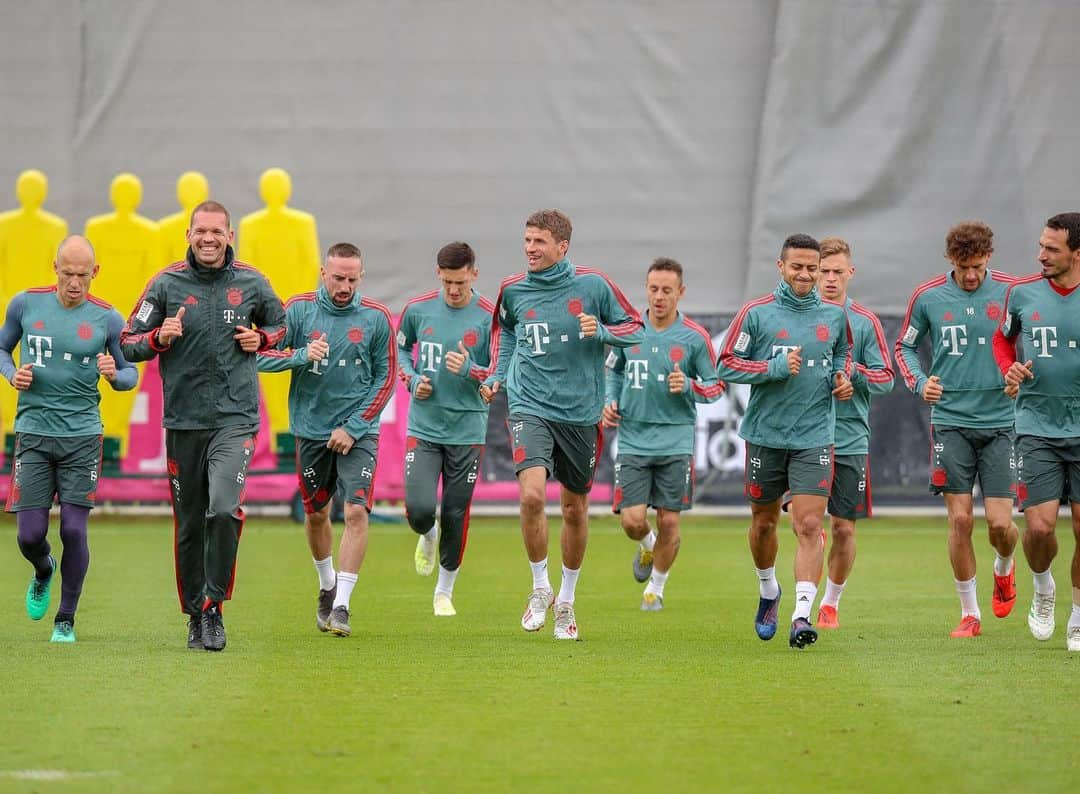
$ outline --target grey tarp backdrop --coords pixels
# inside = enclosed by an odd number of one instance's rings
[[[13,182],[23,168],[38,167],[50,176],[49,208],[80,229],[87,216],[108,211],[108,183],[117,172],[132,171],[144,181],[143,214],[156,218],[175,211],[174,180],[184,169],[202,170],[214,194],[239,216],[259,208],[257,181],[264,168],[280,165],[293,175],[292,205],[316,215],[322,243],[354,239],[365,250],[368,294],[395,309],[430,284],[433,252],[448,239],[468,239],[478,251],[482,289],[493,296],[500,278],[521,269],[520,237],[524,216],[540,206],[561,206],[577,223],[571,254],[579,262],[607,270],[640,305],[644,268],[657,254],[677,257],[688,267],[686,310],[717,331],[743,301],[772,288],[778,244],[787,233],[840,234],[853,242],[858,270],[852,293],[891,320],[890,339],[914,285],[943,270],[942,239],[951,222],[980,217],[995,227],[997,267],[1018,272],[1033,270],[1036,238],[1047,215],[1080,206],[1072,181],[1077,171],[1080,3],[1062,0],[932,0],[901,2],[787,0],[500,2],[491,0],[372,2],[166,2],[46,0],[32,5],[3,0],[0,5],[0,186],[14,207]],[[875,473],[879,492],[914,495],[924,490],[925,412],[899,389],[876,414]]]

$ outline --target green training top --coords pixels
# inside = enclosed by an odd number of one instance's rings
[[[490,338],[494,306],[491,301],[475,292],[469,304],[460,308],[448,306],[443,290],[434,290],[410,300],[398,319],[397,341],[400,376],[414,396],[410,402],[407,434],[432,442],[451,445],[485,444],[489,407],[480,396],[479,385],[487,376],[490,363]],[[459,341],[470,354],[460,374],[452,373],[445,365],[445,353],[459,351]],[[428,398],[421,400],[415,398],[415,389],[422,382],[421,376],[428,377],[433,390]]]
[[[600,421],[604,391],[604,344],[626,348],[640,343],[643,337],[641,316],[620,291],[601,271],[578,267],[563,259],[543,271],[522,273],[505,279],[501,285],[493,328],[495,370],[484,383],[505,383],[510,415],[521,413],[568,424],[595,425]],[[586,338],[580,330],[578,315],[584,313],[597,317],[598,329],[596,335]]]
[[[325,287],[321,286],[316,292],[299,294],[291,298],[286,305],[286,332],[277,349],[257,354],[258,370],[266,372],[290,371],[289,407],[290,429],[295,436],[313,440],[327,440],[335,429],[342,428],[354,439],[378,433],[379,416],[392,395],[396,370],[396,353],[389,312],[384,305],[356,293],[348,306],[336,306]],[[328,358],[315,362],[307,361],[306,345],[324,334],[329,347]]]
[[[648,319],[646,311],[643,342],[628,348],[612,348],[607,356],[606,403],[616,402],[620,414],[618,444],[620,453],[653,456],[688,455],[693,453],[696,416],[695,403],[716,402],[725,388],[717,373],[717,360],[709,333],[679,312],[672,325],[658,331]],[[677,364],[686,377],[685,388],[681,393],[671,394],[667,380]]]
[[[850,334],[845,311],[840,305],[822,300],[815,288],[801,299],[782,280],[773,293],[745,304],[728,329],[720,356],[719,376],[726,381],[752,384],[751,393],[739,433],[746,441],[770,448],[798,450],[832,445],[834,437],[835,408],[832,394],[835,372],[850,373]],[[790,376],[786,354],[800,346],[802,362],[799,374]]]
[[[56,286],[25,290],[15,295],[8,306],[5,321],[0,333],[0,374],[10,381],[16,369],[11,353],[20,344],[20,363],[33,365],[33,379],[30,389],[19,391],[14,431],[57,437],[71,437],[101,434],[98,353],[110,353],[115,359],[116,377],[111,386],[116,390],[131,390],[138,382],[138,370],[123,357],[118,341],[125,322],[119,313],[108,304],[92,296],[77,306],[67,309],[58,300]]]
[[[836,420],[834,444],[834,455],[864,455],[869,453],[870,426],[869,421],[871,396],[890,392],[894,385],[894,374],[883,330],[879,319],[869,310],[848,298],[844,304],[852,337],[852,354],[853,368],[851,378],[854,392],[850,400],[836,400]]]
[[[909,302],[901,333],[894,347],[896,363],[908,388],[917,395],[921,395],[929,375],[938,375],[943,389],[941,400],[931,406],[931,424],[940,427],[1002,428],[1013,425],[1013,403],[1004,393],[1004,380],[993,358],[992,337],[1003,315],[1005,293],[1014,280],[1012,276],[994,271],[987,271],[987,275],[976,290],[969,292],[958,286],[949,272],[917,286]],[[929,374],[922,370],[917,349],[924,338],[930,339],[931,363]]]
[[[1005,317],[1000,330],[1010,341],[1019,335],[1021,342],[1020,361],[1032,361],[1033,378],[1022,382],[1015,403],[1015,433],[1051,438],[1080,438],[1080,288],[1063,295],[1054,290],[1048,280],[1037,274],[1017,281],[1010,289],[1006,297]]]

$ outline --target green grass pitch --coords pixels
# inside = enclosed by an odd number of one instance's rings
[[[242,538],[235,600],[224,610],[229,644],[223,655],[189,651],[173,585],[171,520],[97,517],[91,523],[92,561],[72,647],[48,643],[58,590],[46,620],[33,624],[22,605],[30,570],[16,549],[13,520],[3,519],[5,552],[0,555],[0,623],[3,627],[0,791],[216,792],[739,791],[1066,791],[1075,786],[1080,759],[1075,750],[1080,684],[1080,655],[1065,651],[1072,538],[1065,518],[1059,526],[1057,633],[1045,644],[1031,638],[1025,620],[1033,585],[1021,555],[1018,559],[1018,606],[1000,621],[989,612],[991,550],[978,529],[983,636],[973,640],[948,639],[960,613],[947,560],[943,518],[876,519],[860,525],[859,559],[840,611],[842,628],[801,653],[787,647],[786,623],[791,611],[793,539],[786,524],[781,528],[781,630],[771,643],[759,642],[752,628],[757,586],[745,540],[745,520],[690,516],[684,523],[682,548],[660,613],[639,612],[641,586],[629,574],[634,546],[610,518],[594,519],[576,604],[582,642],[555,642],[549,623],[539,634],[524,634],[518,622],[531,581],[515,520],[474,519],[455,599],[458,617],[438,620],[431,615],[432,578],[419,578],[411,568],[415,537],[404,524],[373,524],[367,558],[354,599],[353,638],[340,640],[315,631],[316,578],[299,525],[281,520],[251,519]],[[557,529],[552,538],[553,583],[559,586]]]

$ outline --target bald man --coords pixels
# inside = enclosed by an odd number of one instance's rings
[[[47,539],[50,506],[57,497],[60,504],[60,536],[64,547],[60,565],[62,587],[51,642],[75,642],[75,615],[89,563],[87,531],[89,513],[94,504],[102,449],[99,378],[105,378],[116,391],[135,388],[139,373],[121,354],[119,338],[125,321],[110,305],[88,294],[90,285],[98,270],[92,246],[86,238],[74,234],[60,243],[53,266],[58,279],[56,285],[28,289],[13,296],[0,332],[0,373],[19,392],[15,424],[15,460],[6,509],[16,514],[19,549],[35,570],[26,593],[26,610],[31,619],[40,620],[48,610],[52,584],[57,566]],[[11,354],[18,344],[21,364],[17,367]]]

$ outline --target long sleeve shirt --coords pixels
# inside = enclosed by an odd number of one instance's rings
[[[605,403],[617,402],[620,415],[618,440],[620,453],[655,456],[686,455],[693,453],[697,403],[711,403],[718,399],[725,389],[717,374],[717,359],[709,333],[679,312],[674,322],[665,329],[656,330],[646,315],[643,342],[628,348],[612,348],[608,354]],[[685,386],[679,394],[670,392],[668,378],[677,366],[685,374]]]
[[[489,407],[480,396],[479,385],[487,377],[490,364],[490,341],[494,304],[476,292],[468,305],[458,308],[448,305],[442,290],[434,290],[414,298],[408,303],[399,317],[397,335],[399,376],[414,396],[409,407],[408,434],[428,441],[450,445],[485,444]],[[468,359],[459,374],[448,369],[445,362],[446,353],[459,352],[459,343],[467,350]],[[426,399],[415,399],[415,389],[426,377],[433,391]]]
[[[801,298],[796,297],[782,281],[773,293],[744,305],[728,329],[720,356],[719,375],[725,381],[751,384],[751,394],[739,433],[746,441],[770,448],[795,450],[832,445],[834,440],[835,410],[832,392],[837,372],[850,373],[850,332],[845,311],[837,304],[821,300],[816,290]],[[797,375],[790,375],[787,354],[795,348],[801,348],[802,367]]]
[[[885,394],[893,389],[895,376],[892,367],[891,358],[880,321],[872,312],[849,298],[844,303],[852,336],[852,357],[853,367],[851,377],[853,393],[849,400],[836,400],[836,421],[834,451],[835,455],[864,455],[869,453],[870,424],[869,419],[871,399],[874,395]]]
[[[543,271],[520,274],[503,280],[497,302],[492,334],[494,370],[485,382],[505,383],[510,415],[521,413],[569,424],[594,425],[600,421],[604,391],[604,346],[630,347],[643,341],[642,317],[621,292],[601,271],[578,267],[563,259]],[[583,313],[596,316],[599,326],[596,334],[587,338],[581,330],[578,316]]]
[[[56,286],[30,289],[16,294],[8,305],[4,323],[0,330],[0,374],[10,381],[16,369],[12,354],[16,346],[20,347],[20,363],[33,365],[33,379],[30,389],[19,392],[14,431],[59,437],[69,437],[100,434],[103,428],[100,416],[98,353],[110,353],[115,360],[116,375],[111,388],[120,391],[135,388],[139,371],[123,357],[119,341],[124,319],[109,304],[91,296],[75,307],[64,307],[58,300]]]
[[[909,302],[901,333],[895,344],[896,364],[908,388],[920,396],[930,375],[938,375],[943,389],[942,398],[931,406],[931,423],[938,427],[1003,428],[1013,425],[1013,404],[1004,393],[1004,380],[995,363],[992,344],[993,335],[1002,318],[1006,291],[1014,280],[1012,276],[990,270],[979,287],[970,292],[959,287],[949,272],[917,286]],[[925,338],[930,343],[931,361],[929,372],[924,371],[918,357],[919,346]]]
[[[291,375],[289,394],[290,431],[297,437],[313,440],[327,440],[335,429],[342,428],[354,439],[377,433],[380,414],[392,395],[397,367],[397,358],[389,310],[382,304],[356,293],[348,306],[335,305],[324,286],[315,291],[294,296],[286,304],[286,333],[277,348],[260,353],[257,359],[259,371],[289,371]],[[324,335],[329,347],[328,357],[317,361],[307,361],[307,343]]]
[[[1006,293],[1004,316],[998,334],[1002,338],[994,350],[1002,352],[998,360],[1002,375],[1016,358],[1012,345],[1019,339],[1021,361],[1031,361],[1032,378],[1022,381],[1015,402],[1015,433],[1050,438],[1080,438],[1080,290],[1061,290],[1039,274],[1017,280]]]

